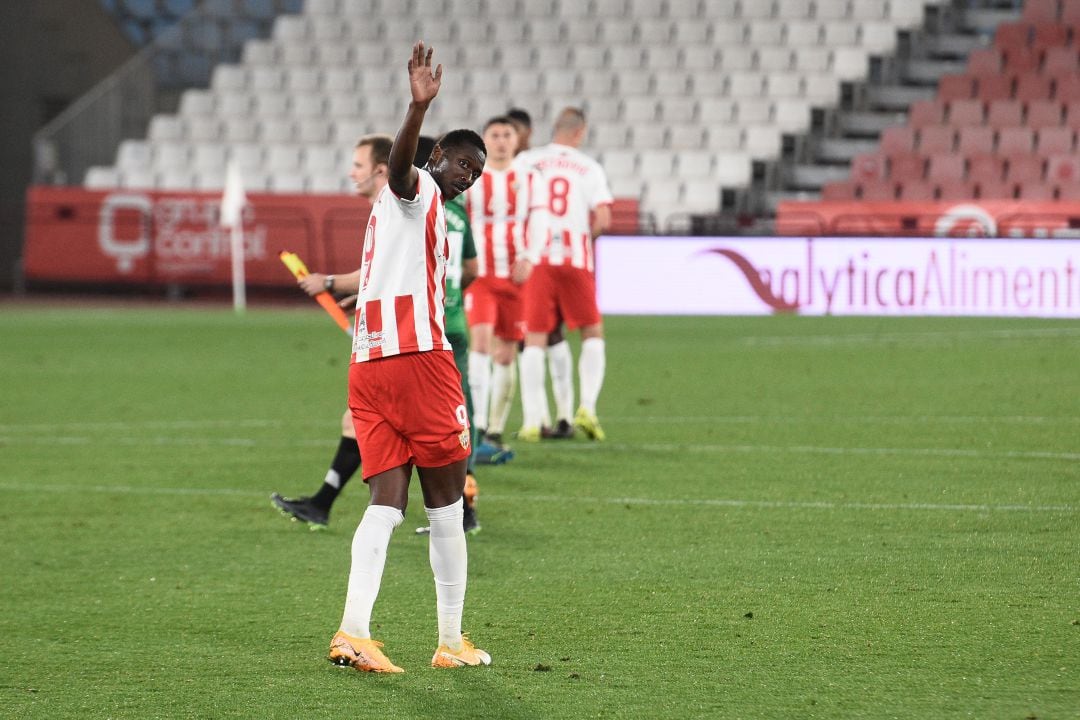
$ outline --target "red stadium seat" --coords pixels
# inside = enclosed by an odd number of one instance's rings
[[[1003,158],[989,153],[985,153],[968,156],[968,176],[976,181],[1000,181],[1004,177],[1005,163]]]
[[[1058,154],[1067,154],[1072,152],[1075,143],[1074,130],[1069,127],[1047,127],[1039,130],[1037,134],[1038,153],[1045,157]]]
[[[1044,163],[1041,157],[1029,154],[1023,154],[1006,158],[1007,164],[1007,179],[1014,183],[1025,182],[1040,182],[1043,177]]]
[[[1033,201],[1051,201],[1055,199],[1055,188],[1052,184],[1038,182],[1018,183],[1018,199]]]
[[[1046,52],[1042,72],[1046,75],[1054,76],[1075,73],[1080,66],[1080,56],[1075,47],[1051,47]]]
[[[885,178],[887,170],[885,156],[878,153],[863,153],[855,156],[851,162],[851,177],[858,181],[865,181],[880,180]]]
[[[1054,95],[1054,85],[1050,77],[1033,74],[1025,74],[1018,77],[1014,95],[1016,99],[1027,102],[1036,100],[1051,99]]]
[[[964,179],[966,174],[966,161],[964,157],[952,153],[946,154],[933,155],[929,159],[926,179],[940,183],[956,182]]]
[[[962,127],[958,132],[958,149],[961,154],[968,155],[992,152],[994,147],[994,128],[987,126]]]
[[[999,100],[990,103],[987,116],[987,124],[994,128],[1018,126],[1023,125],[1023,103],[1013,100]]]
[[[1030,128],[1022,127],[1001,129],[998,135],[998,152],[1003,155],[1008,156],[1033,152],[1034,133]]]
[[[982,125],[984,121],[984,103],[980,100],[955,100],[949,103],[949,124],[957,127],[975,125]]]
[[[1068,184],[1058,185],[1057,189],[1058,193],[1058,199],[1062,201],[1080,201],[1080,183],[1070,183]]]
[[[936,200],[937,190],[936,186],[933,182],[913,180],[900,184],[898,190],[899,199],[903,201],[918,202],[931,202]]]
[[[903,182],[923,179],[925,167],[925,159],[920,155],[912,153],[892,155],[888,157],[888,177],[895,181]]]
[[[1011,199],[1015,197],[1015,184],[1013,183],[1000,180],[980,180],[977,185],[977,191],[979,199]]]
[[[1058,0],[1025,0],[1022,16],[1024,20],[1034,23],[1053,23],[1058,21]]]
[[[1065,124],[1075,129],[1080,129],[1080,99],[1073,102],[1069,102],[1066,107],[1065,118]]]
[[[967,72],[972,75],[993,74],[1001,72],[1003,64],[1003,53],[996,48],[979,48],[972,51],[968,58],[967,67]]]
[[[1050,183],[1060,186],[1073,184],[1080,185],[1080,156],[1069,154],[1064,155],[1055,155],[1048,158],[1046,179]]]
[[[1032,33],[1032,24],[1022,21],[1001,23],[996,29],[994,39],[994,45],[999,48],[1020,47],[1029,45]]]
[[[1080,25],[1080,0],[1062,0],[1060,20],[1063,25]]]
[[[974,199],[977,195],[975,182],[970,181],[954,182],[941,184],[938,189],[938,200],[948,202],[956,202]]]
[[[827,201],[852,201],[856,199],[858,186],[855,182],[849,180],[826,183],[822,188],[822,200]]]
[[[1036,49],[1043,49],[1067,45],[1069,41],[1068,27],[1054,23],[1041,23],[1033,26],[1034,30],[1031,44]]]
[[[939,99],[946,101],[961,99],[968,99],[974,96],[974,77],[964,74],[950,74],[942,76],[939,82],[937,95]]]
[[[1071,72],[1070,74],[1058,75],[1054,77],[1055,85],[1055,93],[1054,97],[1060,102],[1071,102],[1080,98],[1080,75]]]
[[[978,76],[977,81],[978,90],[976,96],[985,101],[990,101],[1007,99],[1011,99],[1013,95],[1014,78],[1010,75],[1006,75],[999,74],[995,75],[986,75]]]
[[[861,183],[859,194],[861,199],[865,201],[893,201],[896,197],[896,186],[894,182],[878,180]]]
[[[920,129],[918,147],[920,152],[924,155],[936,153],[951,152],[955,143],[955,129],[950,125],[940,125],[938,126],[928,126]]]
[[[915,148],[916,144],[916,135],[914,129],[906,126],[897,126],[885,129],[881,135],[880,148],[883,153],[888,154],[912,152]]]
[[[915,128],[920,128],[929,125],[943,124],[945,120],[945,111],[946,105],[942,102],[935,100],[921,100],[914,103],[910,106],[908,121],[909,126]]]
[[[1052,100],[1040,100],[1027,103],[1027,115],[1026,124],[1034,129],[1060,126],[1062,122],[1062,106],[1060,102]]]
[[[1023,74],[1037,72],[1040,65],[1040,51],[1024,47],[1006,48],[1004,51],[1004,61],[1003,66],[1006,72],[1017,74]]]

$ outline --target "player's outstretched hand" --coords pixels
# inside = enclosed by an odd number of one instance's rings
[[[443,69],[440,63],[432,73],[432,62],[433,48],[425,48],[423,41],[419,41],[414,47],[408,63],[412,100],[416,103],[428,103],[436,97],[440,88]]]

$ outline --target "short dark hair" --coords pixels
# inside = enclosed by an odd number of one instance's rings
[[[386,164],[388,165],[390,152],[393,142],[393,138],[385,134],[370,134],[361,137],[356,143],[355,148],[369,146],[373,165]]]
[[[530,128],[532,127],[531,117],[529,113],[523,109],[514,107],[509,110],[505,113],[506,118]]]
[[[487,129],[493,125],[509,125],[516,128],[515,121],[507,115],[501,115],[490,118],[484,125],[483,129],[486,133]]]
[[[426,135],[422,135],[418,138],[417,149],[414,156],[413,165],[418,168],[423,168],[426,164],[430,156],[432,150],[436,143],[435,138]]]
[[[481,137],[475,131],[468,129],[457,129],[448,132],[438,139],[437,144],[444,151],[455,148],[470,146],[478,150],[486,156],[486,146]]]

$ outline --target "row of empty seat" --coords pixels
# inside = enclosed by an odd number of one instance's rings
[[[1042,154],[1071,152],[1075,145],[1076,131],[1070,127],[1048,127],[1037,130],[1024,126],[995,128],[990,126],[970,126],[957,128],[951,125],[928,125],[917,130],[910,127],[896,127],[887,129],[882,135],[880,146],[881,153],[888,155],[917,152],[924,154],[957,153],[963,155],[997,153],[1004,155],[1031,154],[1037,151]]]
[[[954,153],[943,153],[926,156],[914,153],[900,153],[888,156],[871,154],[860,156],[853,164],[852,179],[861,182],[885,180],[903,184],[927,180],[941,183],[958,182],[966,180],[998,182],[1004,180],[1019,184],[1038,183],[1048,180],[1056,182],[1075,182],[1080,177],[1075,171],[1080,165],[1080,155],[1069,152],[1043,157],[1031,154],[1017,154],[1009,156],[982,154],[967,156]]]
[[[541,19],[556,15],[574,20],[592,17],[615,19],[630,16],[643,19],[704,17],[764,19],[771,18],[815,18],[824,20],[857,19],[894,19],[901,22],[915,22],[922,17],[922,5],[908,0],[321,0],[307,0],[306,12],[313,16],[446,16],[452,18],[521,17]]]
[[[961,202],[967,200],[975,200],[1080,201],[1080,185],[1073,179],[1065,183],[1035,182],[1019,183],[988,179],[979,181],[937,183],[930,181],[911,181],[904,183],[885,181],[874,181],[860,182],[846,181],[828,184],[823,192],[823,200],[849,202],[854,201]]]
[[[568,43],[499,46],[489,44],[439,47],[444,67],[459,70],[496,69],[507,73],[526,70],[541,72],[558,71],[579,72],[603,69],[625,71],[641,69],[654,70],[682,69],[696,71],[719,69],[736,71],[755,70],[769,71],[795,69],[810,71],[834,70],[841,77],[865,70],[868,51],[858,47],[807,46],[793,47],[782,45],[757,47],[739,44],[718,47],[709,43],[643,46],[635,43],[598,44]],[[400,61],[401,47],[370,43],[328,43],[308,42],[281,44],[274,41],[255,41],[245,45],[244,66],[220,66],[218,73],[224,76],[215,81],[218,85],[236,86],[247,72],[252,83],[304,90],[311,85],[311,77],[382,67]]]
[[[448,44],[469,45],[488,42],[507,44],[526,42],[534,44],[555,43],[597,43],[612,44],[709,43],[721,47],[729,43],[749,43],[756,46],[779,45],[802,46],[826,44],[832,46],[861,46],[876,52],[891,50],[895,46],[897,25],[887,20],[849,20],[829,21],[807,20],[720,21],[698,20],[646,22],[631,19],[576,22],[554,20],[533,22],[523,18],[483,21],[478,24],[467,21],[427,20],[376,20],[368,18],[351,21],[327,17],[284,16],[274,25],[273,40],[283,45],[310,43],[313,49],[329,42],[378,43],[393,49],[422,39],[438,49]]]
[[[1024,125],[1036,130],[1061,126],[1080,128],[1080,99],[1069,103],[1062,103],[1055,100],[1036,100],[1025,102],[1018,100],[999,100],[988,102],[970,99],[946,101],[938,100],[922,100],[912,104],[909,112],[908,125],[912,130],[933,125],[950,124],[956,127],[987,125],[998,128]]]
[[[1075,24],[1080,24],[1080,0],[1025,0],[1022,15],[1023,20],[1034,23],[1052,23],[1061,22]]]

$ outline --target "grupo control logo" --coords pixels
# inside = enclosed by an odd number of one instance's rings
[[[220,204],[217,199],[183,196],[155,198],[145,194],[119,193],[106,196],[101,205],[98,228],[98,244],[103,254],[115,260],[118,273],[131,274],[137,262],[152,257],[157,271],[166,274],[210,274],[231,257],[231,245],[228,231],[220,226]],[[267,227],[254,224],[255,209],[249,205],[244,209],[244,260],[264,260],[267,256]]]
[[[150,224],[153,207],[151,199],[147,195],[133,194],[114,194],[106,197],[102,204],[99,216],[98,241],[101,251],[116,261],[117,271],[123,274],[130,274],[134,267],[135,261],[147,256],[151,249]],[[118,227],[121,223],[128,232],[120,233]]]

